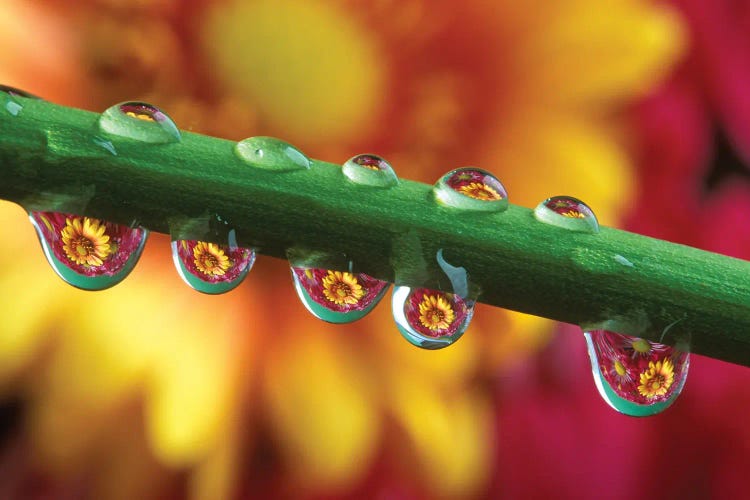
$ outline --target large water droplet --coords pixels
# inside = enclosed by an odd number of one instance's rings
[[[443,204],[458,208],[479,211],[502,211],[508,208],[507,192],[501,182],[493,175],[483,170],[472,167],[465,167],[450,171],[438,180],[433,189],[436,199]]]
[[[290,171],[310,168],[310,160],[299,150],[293,146],[281,140],[271,137],[258,136],[245,139],[237,143],[235,147],[235,154],[243,161],[255,167],[269,170],[282,171]]]
[[[349,272],[315,268],[292,267],[291,269],[296,291],[303,304],[312,314],[318,318],[331,323],[349,323],[362,318],[374,308],[384,295],[388,287],[388,283],[374,278],[364,273],[355,274]]]
[[[635,337],[628,336],[604,330],[596,330],[585,333],[595,383],[601,395],[607,403],[617,411],[630,416],[650,416],[661,412],[670,406],[679,395],[685,383],[689,366],[689,353],[681,349]]]
[[[86,290],[101,290],[111,287],[123,280],[131,271],[137,263],[149,232],[142,228],[133,228],[88,217],[54,212],[30,212],[30,218],[35,228],[46,257],[54,270],[64,281],[78,288]]]
[[[377,187],[390,187],[398,184],[398,179],[390,164],[380,157],[372,154],[361,154],[351,158],[343,165],[342,170],[346,177],[355,183],[360,184]]]
[[[153,144],[163,144],[179,142],[181,138],[180,132],[173,120],[158,108],[150,104],[139,102],[124,102],[112,106],[102,113],[99,119],[99,126],[101,131],[107,134]]]
[[[578,232],[599,233],[599,227],[597,219],[593,211],[583,202],[575,198],[567,196],[556,196],[547,199],[542,202],[535,208],[534,213],[535,217],[542,222]]]
[[[419,347],[427,349],[440,349],[452,344],[458,340],[467,329],[473,314],[474,302],[462,299],[459,295],[425,288],[412,288],[404,286],[396,286],[393,291],[392,300],[393,315],[397,326],[403,337],[411,343]]]
[[[225,245],[193,240],[177,240],[172,242],[172,252],[175,265],[179,274],[185,282],[195,290],[209,294],[217,294],[230,291],[240,284],[254,264],[255,258],[255,253],[252,249],[240,247],[233,245]]]

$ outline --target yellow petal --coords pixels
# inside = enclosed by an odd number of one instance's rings
[[[319,488],[341,488],[353,484],[366,470],[372,457],[380,429],[380,420],[375,408],[367,373],[358,359],[337,343],[336,334],[323,325],[307,323],[304,331],[296,331],[288,342],[284,342],[269,362],[264,381],[265,404],[275,430],[288,457],[290,469],[296,472],[306,484],[311,483]]]

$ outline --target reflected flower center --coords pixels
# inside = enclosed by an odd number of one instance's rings
[[[106,228],[99,220],[86,217],[72,217],[66,219],[66,225],[61,232],[63,250],[68,258],[76,264],[91,266],[101,266],[106,259],[111,255],[110,238],[105,232]]]
[[[422,301],[419,305],[419,321],[425,327],[433,331],[448,329],[455,318],[455,313],[449,302],[441,295],[425,295]]]
[[[347,304],[352,305],[358,303],[364,294],[364,290],[354,275],[348,272],[332,271],[328,271],[328,273],[322,281],[324,296],[330,301],[338,305]]]
[[[219,246],[213,243],[202,242],[198,242],[193,250],[194,262],[197,269],[208,276],[223,276],[227,270],[231,265],[229,258]]]
[[[640,374],[640,385],[637,387],[640,394],[650,399],[655,397],[662,396],[667,392],[674,382],[674,368],[671,360],[666,359],[655,362],[649,362],[649,366],[647,370]]]
[[[472,198],[482,200],[498,200],[502,198],[500,194],[492,187],[484,183],[478,182],[472,182],[468,184],[460,187],[459,191],[463,194]]]

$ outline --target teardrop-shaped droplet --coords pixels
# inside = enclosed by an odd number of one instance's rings
[[[310,168],[310,160],[298,149],[288,143],[278,139],[271,137],[258,136],[245,139],[237,143],[235,147],[235,154],[243,161],[255,167],[269,170],[282,171],[290,171]]]
[[[349,323],[362,318],[374,308],[384,295],[389,284],[363,273],[356,274],[348,272],[314,268],[291,267],[291,269],[296,291],[303,304],[312,314],[318,318],[331,323]]]
[[[685,383],[689,366],[689,353],[670,346],[604,330],[596,330],[585,333],[595,383],[601,395],[607,403],[617,411],[630,416],[648,416],[660,413],[671,405],[679,395]]]
[[[252,267],[255,260],[255,253],[252,249],[194,240],[174,240],[172,244],[172,253],[174,262],[179,274],[188,285],[197,291],[209,294],[217,294],[224,293],[233,289],[240,284]]]
[[[370,154],[361,154],[351,158],[343,165],[342,170],[345,175],[354,183],[377,187],[390,187],[398,184],[398,178],[389,163],[382,158],[378,156]]]
[[[467,329],[472,317],[474,308],[473,302],[466,301],[458,295],[432,289],[398,286],[394,288],[392,299],[392,307],[394,319],[399,330],[403,337],[411,343],[419,347],[427,349],[440,349],[452,344],[458,340]]]
[[[101,290],[111,287],[123,280],[133,269],[139,258],[147,237],[148,231],[142,228],[133,228],[88,217],[54,212],[30,212],[30,218],[36,230],[47,259],[56,273],[66,282],[78,288],[86,290]]]
[[[493,175],[483,170],[472,167],[464,167],[450,171],[439,179],[433,188],[436,199],[442,204],[458,208],[477,211],[502,211],[507,209],[508,203],[507,191],[501,182]]]
[[[556,196],[547,199],[540,203],[534,210],[534,214],[537,219],[542,222],[578,232],[599,233],[599,225],[596,217],[593,211],[583,202],[575,198],[567,196]]]
[[[99,119],[99,126],[101,131],[107,134],[153,144],[160,144],[175,143],[181,141],[181,133],[171,118],[157,107],[143,102],[124,102],[112,106],[102,113]]]

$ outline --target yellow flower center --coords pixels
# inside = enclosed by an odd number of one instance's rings
[[[655,362],[649,362],[649,366],[647,370],[640,374],[640,384],[638,387],[640,394],[650,399],[666,394],[674,381],[674,368],[670,359],[665,359]]]
[[[425,295],[422,301],[419,305],[419,319],[421,324],[425,327],[433,331],[442,330],[449,328],[455,318],[455,313],[448,300],[442,295]]]
[[[622,377],[626,374],[626,370],[623,364],[618,360],[616,360],[614,364],[614,367],[617,374]]]
[[[322,281],[324,296],[330,301],[338,305],[348,304],[351,305],[357,304],[364,294],[363,289],[354,275],[348,272],[332,271],[329,270],[327,275]]]
[[[79,265],[100,266],[111,255],[110,238],[105,232],[105,227],[99,220],[86,217],[71,217],[66,219],[66,225],[61,232],[63,250],[69,259]]]
[[[484,183],[478,182],[473,182],[460,187],[459,190],[463,194],[472,198],[487,201],[498,200],[502,198],[498,192],[490,186]]]
[[[144,113],[139,113],[132,111],[127,111],[126,115],[131,117],[137,119],[145,121],[151,121],[151,122],[155,121],[153,117],[151,115]]]
[[[635,351],[639,353],[644,354],[650,352],[651,348],[650,343],[646,340],[640,338],[632,342],[632,346]]]
[[[569,218],[577,218],[581,219],[586,218],[584,214],[576,210],[571,209],[566,212],[564,212],[560,215],[562,215]]]
[[[197,269],[208,276],[223,276],[227,269],[231,268],[231,262],[223,250],[217,245],[213,243],[202,242],[198,242],[193,250],[194,260]]]

